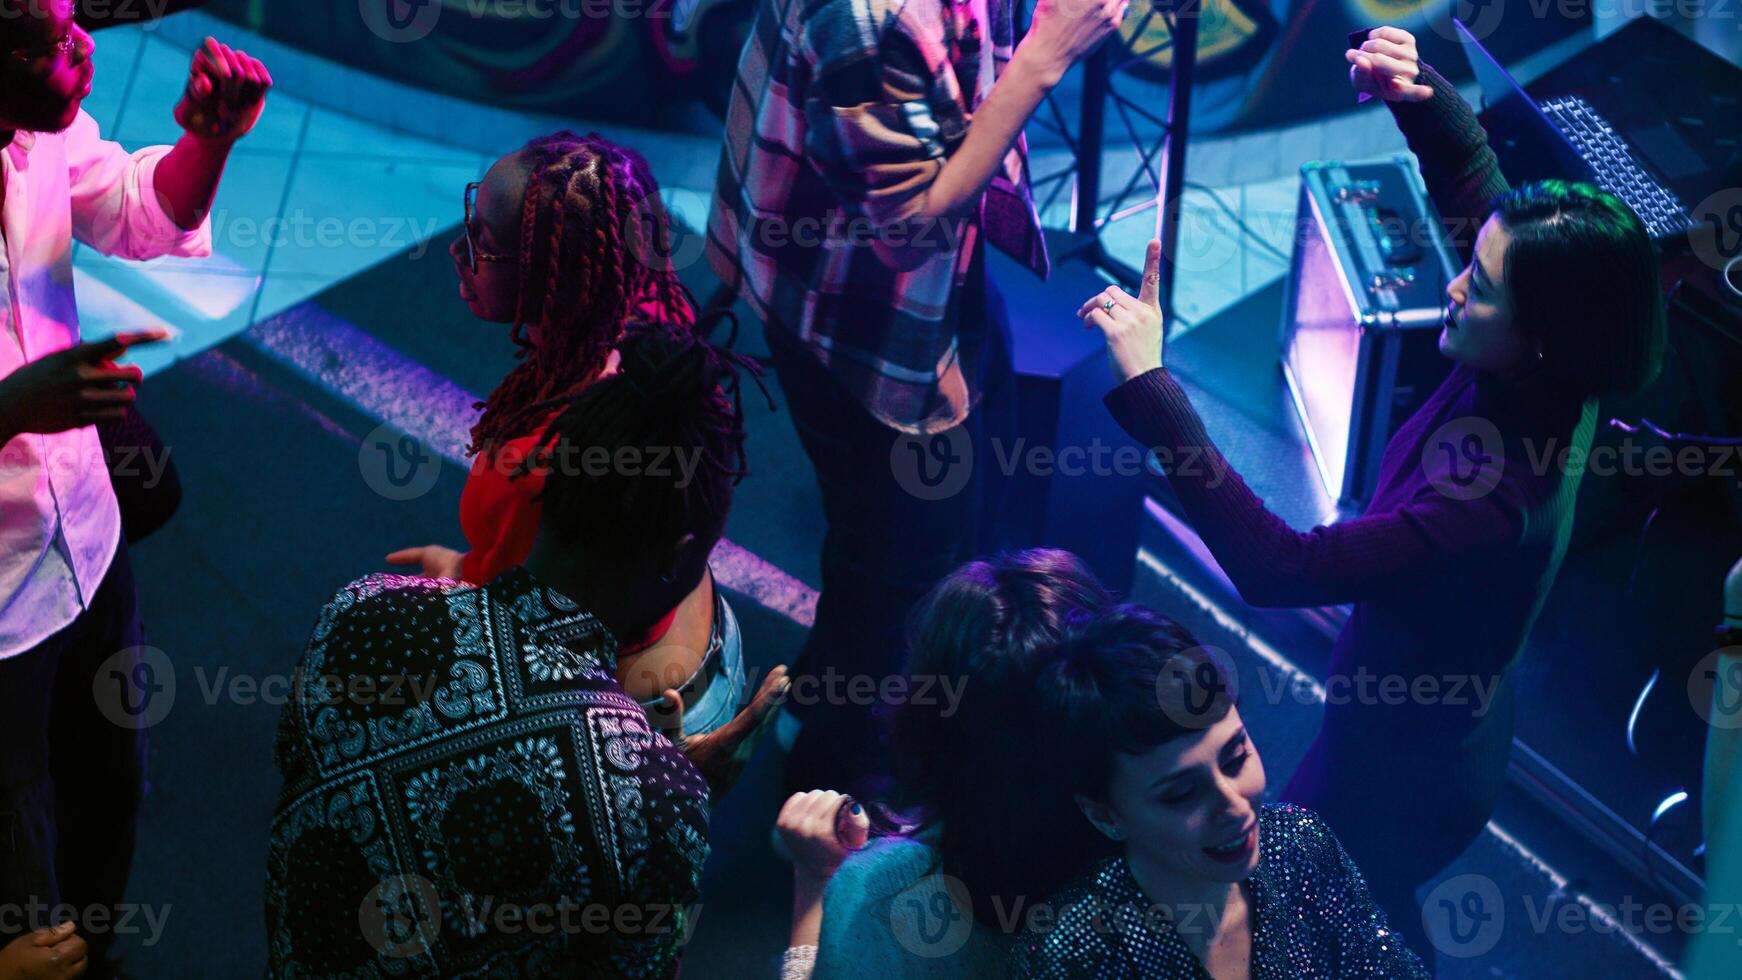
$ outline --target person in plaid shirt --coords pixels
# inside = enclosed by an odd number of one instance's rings
[[[988,240],[1045,276],[1046,249],[1028,189],[1022,127],[1067,70],[1118,26],[1126,0],[1039,0],[1023,42],[1014,45],[1010,0],[763,0],[739,64],[707,233],[706,253],[713,270],[762,317],[773,360],[796,430],[816,470],[828,523],[816,622],[796,667],[791,710],[805,724],[788,760],[788,783],[799,788],[851,785],[883,767],[869,698],[836,696],[858,677],[882,678],[900,670],[906,613],[930,585],[966,558],[998,542],[992,445],[1014,427],[1012,366],[1001,302],[984,273],[983,244]]]

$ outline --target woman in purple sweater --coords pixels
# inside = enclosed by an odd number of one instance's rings
[[[1551,181],[1509,189],[1473,113],[1443,77],[1418,61],[1412,35],[1382,27],[1348,55],[1354,87],[1387,103],[1421,164],[1424,180],[1468,266],[1447,287],[1448,310],[1438,348],[1457,366],[1388,443],[1372,501],[1361,518],[1298,533],[1269,511],[1219,455],[1182,388],[1163,366],[1161,315],[1155,301],[1160,245],[1152,241],[1138,298],[1111,287],[1087,301],[1077,315],[1106,334],[1118,384],[1104,401],[1124,429],[1167,460],[1202,451],[1205,464],[1168,473],[1192,524],[1247,602],[1261,606],[1354,605],[1334,650],[1330,676],[1348,696],[1327,704],[1323,728],[1282,797],[1321,813],[1372,882],[1375,895],[1415,948],[1430,953],[1413,891],[1473,842],[1489,819],[1504,785],[1514,708],[1507,675],[1554,580],[1570,535],[1580,469],[1561,465],[1563,447],[1578,461],[1591,447],[1599,396],[1638,388],[1655,375],[1666,340],[1656,261],[1643,226],[1622,201],[1592,186]]]

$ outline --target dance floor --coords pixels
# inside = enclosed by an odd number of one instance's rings
[[[302,216],[312,223],[351,211],[420,231],[397,245],[239,244],[235,233],[221,239],[216,264],[156,263],[137,271],[82,253],[79,287],[89,333],[162,321],[184,330],[179,348],[153,355],[141,405],[168,445],[186,491],[179,516],[135,551],[145,627],[174,667],[175,705],[151,733],[151,778],[129,899],[168,912],[164,933],[148,944],[137,935],[122,943],[131,971],[149,977],[259,975],[264,955],[262,899],[266,831],[278,786],[271,746],[287,678],[321,604],[344,582],[385,566],[381,557],[398,547],[433,542],[462,545],[457,518],[471,405],[513,364],[505,331],[472,320],[457,299],[447,250],[463,184],[484,168],[483,154],[400,134],[302,102],[290,91],[273,96],[283,117],[233,162],[220,202],[232,219]],[[716,567],[743,626],[746,660],[757,674],[796,655],[814,606],[821,513],[810,471],[787,420],[748,396],[751,475],[741,486]],[[1512,831],[1486,834],[1446,875],[1483,874],[1506,896],[1507,925],[1495,949],[1475,959],[1440,958],[1445,977],[1658,976],[1667,972],[1651,946],[1612,935],[1599,924],[1573,931],[1546,922],[1552,902],[1573,901],[1555,862],[1579,860],[1580,887],[1599,881],[1544,815],[1509,797],[1496,820]],[[686,978],[770,976],[787,931],[787,870],[768,847],[780,782],[778,745],[766,738],[742,783],[716,809],[702,911],[685,959]],[[1172,574],[1161,548],[1144,552],[1134,596],[1179,617],[1210,643],[1231,651],[1246,680],[1292,660],[1201,599]],[[111,104],[92,105],[130,146],[169,135],[134,121],[141,104],[159,102],[163,124],[179,82],[164,73],[187,53],[161,37],[104,32],[100,57],[133,66]],[[1247,716],[1274,787],[1282,787],[1317,725],[1317,705],[1285,698]],[[1280,269],[1266,267],[1202,309],[1224,309],[1274,281]],[[705,296],[714,285],[699,262],[684,271],[692,289]],[[760,326],[751,320],[739,347],[762,355]],[[677,186],[693,205],[707,188]]]

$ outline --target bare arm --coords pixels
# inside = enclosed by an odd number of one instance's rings
[[[963,141],[922,196],[913,216],[919,220],[936,220],[964,216],[969,214],[1037,107],[1058,83],[1069,66],[1026,42],[1018,47],[1008,67],[976,113]]]
[[[252,128],[263,109],[265,94],[273,80],[260,62],[209,37],[194,56],[186,91],[174,114],[185,133],[158,164],[155,177],[157,191],[168,215],[183,229],[195,228],[211,210],[220,178],[233,144]]]
[[[956,222],[970,216],[1035,110],[1077,60],[1100,44],[1121,20],[1128,0],[1039,0],[1031,27],[954,147],[941,147],[935,125],[914,127],[912,117],[929,115],[938,72],[930,24],[898,22],[888,28],[871,55],[877,66],[872,74],[864,71],[864,49],[850,47],[825,57],[806,108],[810,116],[809,153],[842,202],[877,224],[869,245],[882,261],[895,268],[910,269],[954,245],[959,236],[934,234],[936,225]],[[848,28],[837,25],[817,32],[824,36],[844,34]]]

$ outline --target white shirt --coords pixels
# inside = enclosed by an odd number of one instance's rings
[[[72,236],[106,255],[145,260],[162,255],[205,256],[212,252],[209,219],[191,232],[178,227],[157,201],[153,179],[157,163],[170,149],[160,145],[129,154],[119,144],[101,139],[96,122],[83,111],[63,134],[18,132],[10,145],[0,149],[5,185],[1,270],[6,287],[4,308],[0,308],[0,376],[80,341],[71,262]],[[72,622],[90,603],[113,558],[120,535],[119,511],[94,425],[53,434],[21,434],[0,447],[0,659],[23,653]]]

